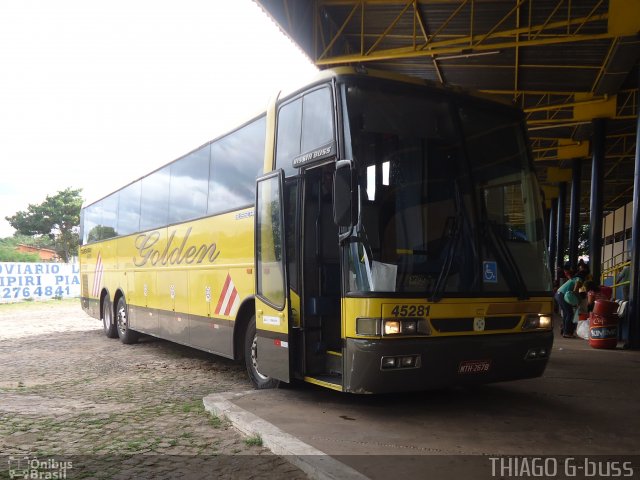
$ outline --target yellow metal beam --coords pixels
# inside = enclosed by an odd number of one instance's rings
[[[532,152],[535,154],[538,153],[554,152],[553,159],[561,160],[565,160],[577,158],[584,158],[589,156],[589,141],[575,141],[571,139],[558,139],[553,146],[533,148]],[[537,160],[546,160],[550,157],[544,156],[538,156]]]
[[[518,11],[520,7],[524,2],[526,0],[518,0],[515,6],[494,25],[487,34],[483,35],[477,42],[476,44],[472,44],[472,48],[479,46],[483,41],[491,37],[506,20],[514,13]],[[520,30],[520,26],[518,23],[516,26],[516,30]]]
[[[483,52],[508,48],[549,45],[614,38],[611,33],[587,34],[554,35],[538,38],[517,39],[517,35],[534,33],[540,34],[548,30],[555,30],[566,26],[579,25],[608,19],[608,14],[593,15],[554,22],[549,22],[542,25],[521,27],[499,31],[495,31],[495,26],[490,32],[483,34],[476,34],[434,41],[440,34],[442,27],[423,44],[417,47],[409,46],[392,49],[374,50],[380,43],[380,38],[365,54],[349,55],[339,55],[334,57],[324,58],[351,19],[357,8],[364,4],[358,3],[354,7],[345,21],[321,56],[316,61],[316,65],[323,66],[354,62],[376,61],[453,54]],[[502,39],[509,38],[509,40],[487,44],[481,43],[489,37]],[[398,15],[382,36],[387,36],[398,20]],[[460,6],[447,21],[450,21],[461,8]],[[473,52],[468,52],[471,44]],[[401,15],[407,10],[403,9]]]
[[[611,99],[606,95],[605,96],[586,100],[570,102],[565,103],[548,105],[525,108],[523,112],[527,113],[555,110],[570,107],[583,106],[589,104],[606,102]]]
[[[410,0],[396,17],[382,34],[378,38],[365,54],[365,56],[370,55],[384,39],[388,33],[390,33],[395,27],[405,13],[413,4],[413,0]]]
[[[559,139],[558,143],[557,152],[557,156],[559,160],[566,160],[578,158],[584,158],[589,156],[589,141],[574,142],[573,140],[569,139]]]
[[[342,55],[325,59],[318,59],[315,63],[319,66],[326,66],[356,62],[366,62],[426,57],[438,55],[469,54],[478,52],[497,51],[515,47],[517,42],[511,41],[501,42],[478,46],[473,48],[473,52],[469,52],[467,46],[444,46],[444,44],[451,44],[452,40],[432,43],[430,50],[417,50],[412,47],[404,47],[373,52],[367,55]],[[519,47],[525,47],[551,45],[599,40],[613,38],[608,33],[598,34],[551,37],[533,41],[523,40],[519,42]]]
[[[640,0],[609,0],[609,8],[608,31],[616,36],[621,36],[634,35],[640,32]]]
[[[541,188],[544,194],[545,200],[550,201],[555,198],[558,198],[559,194],[559,189],[557,186],[549,185],[542,185]],[[549,203],[548,208],[551,206]]]
[[[593,99],[593,96],[589,94],[576,94],[575,98],[576,100],[573,110],[573,120],[590,120],[596,118],[616,118],[616,110],[617,98],[615,95],[608,97],[605,96],[604,99]]]
[[[344,30],[355,13],[360,5],[356,3],[343,23],[324,50],[318,59],[322,59],[328,53],[335,43]]]
[[[552,183],[561,182],[569,182],[572,177],[572,169],[565,169],[554,167],[549,167],[547,170],[547,181]]]

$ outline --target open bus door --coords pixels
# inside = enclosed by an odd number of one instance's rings
[[[258,366],[260,374],[286,382],[290,381],[289,298],[286,274],[286,242],[284,220],[283,185],[284,172],[281,169],[258,178],[255,211],[255,225],[256,323]]]

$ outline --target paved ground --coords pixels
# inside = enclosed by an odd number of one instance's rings
[[[564,339],[557,334],[550,361],[544,377],[465,389],[369,396],[342,394],[310,385],[297,385],[292,388],[252,392],[230,398],[231,405],[273,424],[280,430],[327,454],[373,480],[408,478],[466,479],[525,478],[536,476],[547,478],[640,478],[640,352],[624,350],[594,350],[582,339]],[[527,473],[514,463],[520,458],[547,457],[546,470]],[[621,470],[625,461],[632,470]]]
[[[282,458],[270,454],[258,438],[244,438],[227,422],[205,413],[201,398],[213,392],[247,391],[250,387],[243,366],[218,357],[166,342],[148,338],[135,345],[126,346],[103,336],[100,323],[83,313],[76,300],[40,304],[0,305],[0,460],[0,478],[9,478],[9,468],[23,468],[26,460],[67,459],[73,463],[66,478],[248,478],[305,478],[304,474]],[[39,472],[54,471],[45,466]]]
[[[543,378],[463,390],[372,396],[349,395],[300,384],[278,390],[252,391],[242,366],[214,356],[166,342],[150,339],[129,347],[103,336],[100,323],[86,316],[73,301],[40,305],[0,306],[0,455],[0,478],[10,478],[4,466],[17,467],[20,460],[53,457],[74,462],[67,478],[304,478],[305,474],[278,456],[270,455],[253,432],[268,432],[263,443],[268,446],[276,431],[307,444],[311,452],[323,451],[352,469],[350,478],[358,478],[358,472],[374,480],[405,478],[512,478],[531,477],[512,470],[492,472],[494,458],[527,458],[550,455],[557,462],[544,465],[559,469],[557,476],[543,470],[543,478],[640,478],[640,432],[638,428],[640,388],[640,352],[592,350],[584,340],[556,338],[549,367]],[[249,437],[243,437],[225,420],[205,414],[201,398],[220,397],[243,418]],[[607,470],[614,461],[633,463],[632,477]],[[332,459],[307,453],[311,469]],[[599,475],[586,470],[594,465],[603,470]],[[340,470],[330,478],[346,478]]]

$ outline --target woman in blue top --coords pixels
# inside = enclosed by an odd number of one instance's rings
[[[574,311],[573,307],[577,305],[579,288],[581,287],[584,280],[579,271],[576,275],[574,268],[565,268],[565,275],[567,276],[568,280],[559,287],[555,296],[556,301],[558,304],[562,314],[562,336],[566,338],[571,338],[574,334],[575,327],[573,323]],[[565,297],[568,292],[574,292],[575,303],[568,303]]]

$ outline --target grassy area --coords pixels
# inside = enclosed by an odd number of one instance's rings
[[[263,446],[263,441],[260,435],[256,434],[252,436],[245,439],[244,442],[247,446]]]
[[[15,303],[0,303],[0,312],[5,311],[12,311],[37,308],[53,308],[62,305],[67,305],[69,306],[76,305],[80,307],[80,298],[67,298],[65,299],[55,299],[44,301],[23,301]]]

